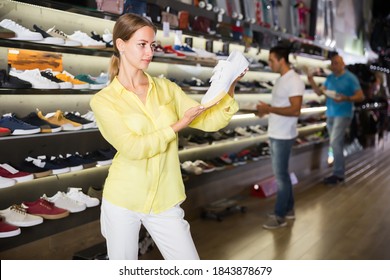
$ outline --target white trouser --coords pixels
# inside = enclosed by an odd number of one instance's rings
[[[146,214],[132,211],[112,204],[103,199],[101,207],[101,230],[103,235],[106,239],[109,260],[134,260],[138,259],[138,245],[140,228],[142,223],[159,249],[164,259],[175,260],[199,260],[198,254],[191,236],[189,224],[184,218],[184,210],[178,205],[158,214]]]

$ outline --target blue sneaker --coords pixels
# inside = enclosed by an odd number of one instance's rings
[[[199,55],[191,48],[187,45],[174,45],[173,48],[175,50],[183,53],[188,56],[192,56],[195,57]]]
[[[40,127],[28,124],[18,119],[11,114],[5,114],[0,119],[0,127],[2,127],[7,128],[11,130],[11,135],[23,135],[40,133],[41,131]]]

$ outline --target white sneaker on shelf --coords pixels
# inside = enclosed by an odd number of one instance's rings
[[[200,167],[196,165],[191,161],[186,161],[181,164],[182,169],[183,169],[188,172],[194,174],[199,175],[203,173],[203,169]]]
[[[93,207],[98,206],[100,202],[99,199],[92,197],[88,196],[88,195],[83,193],[82,190],[82,188],[76,188],[70,187],[67,192],[66,195],[70,198],[76,201],[86,204],[87,207]]]
[[[76,41],[69,39],[68,35],[66,34],[62,31],[53,26],[53,27],[47,30],[46,32],[50,35],[54,37],[61,38],[64,40],[64,45],[66,46],[77,47],[81,46],[81,43],[78,41]]]
[[[1,26],[8,29],[12,31],[16,34],[16,36],[8,39],[15,40],[20,40],[35,41],[39,41],[43,40],[43,36],[39,33],[37,32],[33,32],[30,30],[24,27],[9,19],[4,19],[0,22],[0,26]]]
[[[227,94],[230,87],[236,78],[237,78],[247,69],[249,65],[248,61],[242,53],[238,51],[233,51],[229,56],[227,60],[220,60],[213,70],[213,74],[210,80],[211,84],[210,88],[208,90],[203,97],[201,101],[202,105],[207,108],[212,106],[218,102]]]
[[[3,210],[0,210],[0,215],[4,217],[6,222],[12,225],[20,227],[28,227],[37,225],[43,223],[43,218],[39,216],[33,215],[27,213],[26,209],[18,205],[13,205],[8,208]]]
[[[59,89],[60,87],[57,83],[53,82],[46,78],[41,75],[39,69],[28,70],[20,71],[22,70],[11,69],[9,73],[9,75],[16,77],[22,80],[27,81],[31,83],[33,88],[38,89]]]
[[[47,200],[50,202],[54,203],[55,206],[61,208],[65,209],[72,213],[80,212],[85,210],[87,206],[85,205],[87,204],[83,203],[74,200],[69,197],[63,192],[58,191],[54,196],[50,197],[48,197],[44,194],[42,198]]]
[[[72,40],[80,42],[82,47],[89,48],[106,48],[106,44],[102,42],[98,41],[97,41],[93,39],[85,33],[80,31],[75,31],[72,35],[68,35],[68,37]]]

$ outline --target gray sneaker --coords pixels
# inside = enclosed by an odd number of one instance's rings
[[[285,217],[284,218],[289,220],[293,220],[297,217],[295,217],[295,212],[292,208],[292,210],[288,211]],[[274,212],[270,212],[266,214],[268,215],[266,216],[270,217],[274,217],[276,216]]]
[[[268,229],[275,229],[287,226],[287,223],[285,219],[283,218],[281,218],[276,216],[272,216],[274,217],[270,217],[264,225],[263,223],[263,228]]]

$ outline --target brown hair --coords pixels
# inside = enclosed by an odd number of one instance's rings
[[[114,26],[113,31],[113,42],[114,54],[112,55],[109,67],[109,76],[111,81],[118,75],[119,71],[120,54],[115,43],[118,38],[123,39],[121,40],[126,41],[130,39],[136,31],[143,27],[147,26],[151,27],[156,34],[157,28],[151,21],[144,17],[131,13],[127,13],[120,16],[117,20]]]

